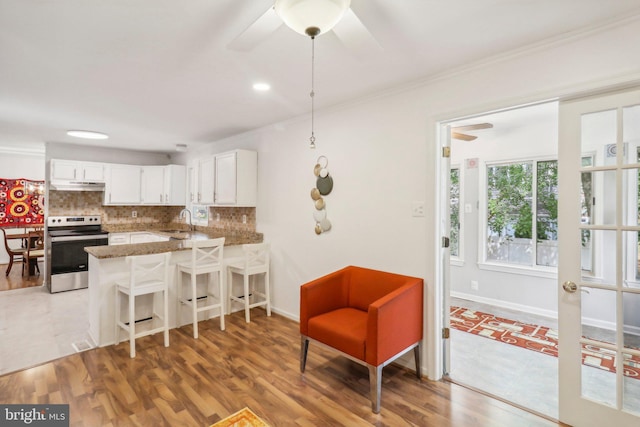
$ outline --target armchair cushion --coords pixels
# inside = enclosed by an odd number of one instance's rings
[[[367,334],[367,328],[368,312],[352,308],[341,308],[336,310],[313,317],[309,322],[309,336],[313,337],[317,340],[334,348],[340,349],[344,352],[360,360],[365,360],[365,341]]]

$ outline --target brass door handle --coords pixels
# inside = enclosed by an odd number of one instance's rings
[[[570,281],[567,281],[563,283],[562,286],[565,292],[570,293],[574,293],[577,291],[578,287],[574,282]]]

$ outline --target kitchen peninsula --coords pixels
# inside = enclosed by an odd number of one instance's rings
[[[181,308],[178,304],[176,290],[178,278],[176,264],[190,260],[191,250],[189,241],[225,237],[224,259],[242,256],[241,244],[258,243],[263,242],[263,234],[255,232],[219,229],[220,228],[199,227],[198,231],[180,230],[170,226],[169,231],[153,230],[149,232],[165,239],[165,241],[89,247],[84,249],[89,255],[89,334],[97,346],[107,346],[115,343],[115,282],[128,278],[127,264],[125,260],[127,256],[171,252],[170,265],[169,306],[169,323],[171,328],[179,327],[178,315]],[[150,317],[152,304],[151,296],[142,296],[137,298],[136,309],[136,320],[146,319]],[[197,278],[204,282],[205,276]],[[205,313],[201,314],[203,321]],[[187,315],[179,317],[186,319]]]

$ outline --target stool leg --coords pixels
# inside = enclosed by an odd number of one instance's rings
[[[248,324],[250,321],[249,294],[249,277],[247,273],[246,275],[246,270],[244,276],[243,274],[244,282],[244,295],[245,315],[245,319]]]
[[[120,293],[118,290],[117,284],[115,287],[115,341],[115,345],[119,344],[120,342],[119,336],[120,334],[120,327],[119,325],[121,313],[120,300]]]
[[[220,316],[220,329],[225,331],[225,318],[224,320],[225,313],[224,304],[225,300],[224,293],[224,274],[223,269],[218,271],[218,286],[219,298],[220,310],[219,308]]]
[[[227,269],[227,275],[226,273],[227,279],[227,296],[226,294],[227,302],[227,314],[229,315],[231,314],[232,302],[232,288],[233,274],[230,269]]]
[[[193,326],[194,338],[197,339],[198,337],[198,327],[197,304],[197,296],[196,281],[197,277],[194,270],[191,273],[191,294],[192,298],[191,303],[192,310]]]
[[[164,331],[164,346],[167,347],[169,346],[169,324],[168,313],[169,309],[168,308],[169,304],[168,299],[168,291],[166,288],[163,291],[164,312],[163,317],[164,317],[163,321]]]
[[[269,272],[268,269],[265,273],[265,288],[266,308],[267,316],[271,316],[270,292],[270,287]]]
[[[135,344],[135,296],[131,294],[129,296],[129,330],[130,352],[130,357],[134,359],[136,355]]]

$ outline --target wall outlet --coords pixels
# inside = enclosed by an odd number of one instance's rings
[[[247,223],[247,215],[245,214],[243,215],[242,216],[242,223],[245,224]]]
[[[137,211],[133,210],[132,213],[132,218],[137,218]]]
[[[477,290],[479,289],[479,285],[478,281],[472,280],[471,283],[471,289],[473,290]]]
[[[412,204],[412,216],[415,217],[424,217],[425,213],[425,202],[423,201],[413,201]]]

